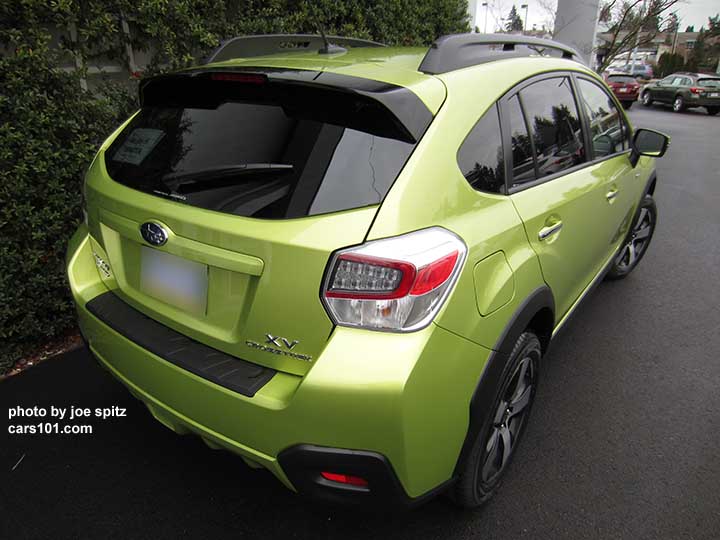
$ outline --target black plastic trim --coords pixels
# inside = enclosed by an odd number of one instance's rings
[[[456,465],[455,474],[457,475],[466,458],[470,455],[474,444],[492,415],[492,408],[511,353],[515,344],[530,322],[542,309],[550,309],[554,314],[555,310],[554,299],[549,287],[541,286],[530,294],[524,302],[518,307],[506,328],[499,338],[489,358],[471,399],[470,405],[468,430]]]
[[[531,37],[500,34],[487,34],[468,33],[442,36],[433,42],[422,61],[418,70],[424,73],[433,74],[440,74],[484,63],[516,57],[526,57],[534,54],[539,55],[540,51],[552,50],[560,53],[563,58],[572,59],[582,63],[581,57],[575,49],[555,41]],[[490,49],[489,46],[502,46],[499,50]],[[525,47],[524,51],[516,49],[516,46]]]
[[[253,396],[276,374],[275,370],[246,361],[200,343],[154,320],[130,306],[109,290],[86,303],[86,309],[106,325],[133,342],[161,358],[220,386],[249,397]]]
[[[325,43],[321,35],[303,34],[266,34],[262,35],[240,36],[226,40],[206,58],[206,63],[224,61],[236,58],[247,58],[282,53],[291,53],[315,51],[319,53],[324,51]],[[327,39],[330,44],[343,47],[386,47],[384,44],[368,40],[342,36],[328,35]]]
[[[380,453],[370,451],[343,449],[305,444],[301,444],[284,449],[278,456],[279,463],[289,480],[299,493],[333,503],[348,505],[358,505],[376,507],[413,507],[428,500],[447,488],[454,481],[454,477],[417,498],[408,496],[388,459]],[[345,485],[326,480],[319,474],[323,471],[358,476],[368,481],[368,488]]]

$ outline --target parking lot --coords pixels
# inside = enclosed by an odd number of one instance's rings
[[[660,220],[650,250],[634,274],[624,281],[601,284],[556,342],[546,360],[531,423],[502,489],[481,511],[461,513],[441,497],[412,512],[377,514],[332,508],[286,491],[267,471],[249,469],[237,456],[211,450],[196,438],[177,436],[161,425],[115,381],[96,366],[85,350],[70,352],[0,384],[0,409],[3,415],[0,453],[0,538],[362,538],[604,538],[716,539],[720,530],[720,334],[720,119],[698,110],[676,115],[667,108],[646,109],[637,104],[628,113],[635,126],[658,129],[672,136],[671,148],[658,165],[657,202]],[[127,416],[92,420],[93,434],[57,435],[7,435],[7,409],[15,406],[118,407],[127,409]]]

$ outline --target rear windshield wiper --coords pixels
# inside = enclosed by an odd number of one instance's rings
[[[223,187],[230,185],[238,178],[268,174],[276,176],[293,172],[294,167],[290,164],[272,163],[246,163],[237,165],[213,167],[184,173],[168,173],[161,177],[160,181],[170,188],[185,193]]]

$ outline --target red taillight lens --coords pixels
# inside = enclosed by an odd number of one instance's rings
[[[421,295],[431,291],[444,283],[450,276],[454,269],[459,253],[456,251],[449,255],[429,264],[418,272],[417,276],[410,292],[411,295]]]
[[[691,87],[690,90],[691,93],[696,94],[701,94],[705,92],[706,91],[702,88],[695,87]]]
[[[210,73],[210,79],[216,81],[223,81],[238,82],[250,84],[265,84],[267,81],[267,77],[262,74],[234,73]]]
[[[333,482],[361,487],[368,487],[368,481],[360,477],[342,474],[327,472],[321,472],[322,477]]]

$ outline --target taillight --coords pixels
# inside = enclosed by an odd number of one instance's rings
[[[241,73],[216,72],[210,74],[210,79],[216,81],[236,82],[250,84],[265,84],[267,81],[267,76],[263,74]]]
[[[323,303],[334,322],[339,325],[352,326],[378,330],[411,331],[420,329],[429,324],[439,310],[455,282],[466,256],[466,246],[456,235],[442,228],[435,227],[396,237],[370,242],[358,247],[337,252],[330,261],[322,294]]]
[[[705,89],[696,87],[691,87],[690,90],[690,92],[697,95],[701,94],[705,92]]]

